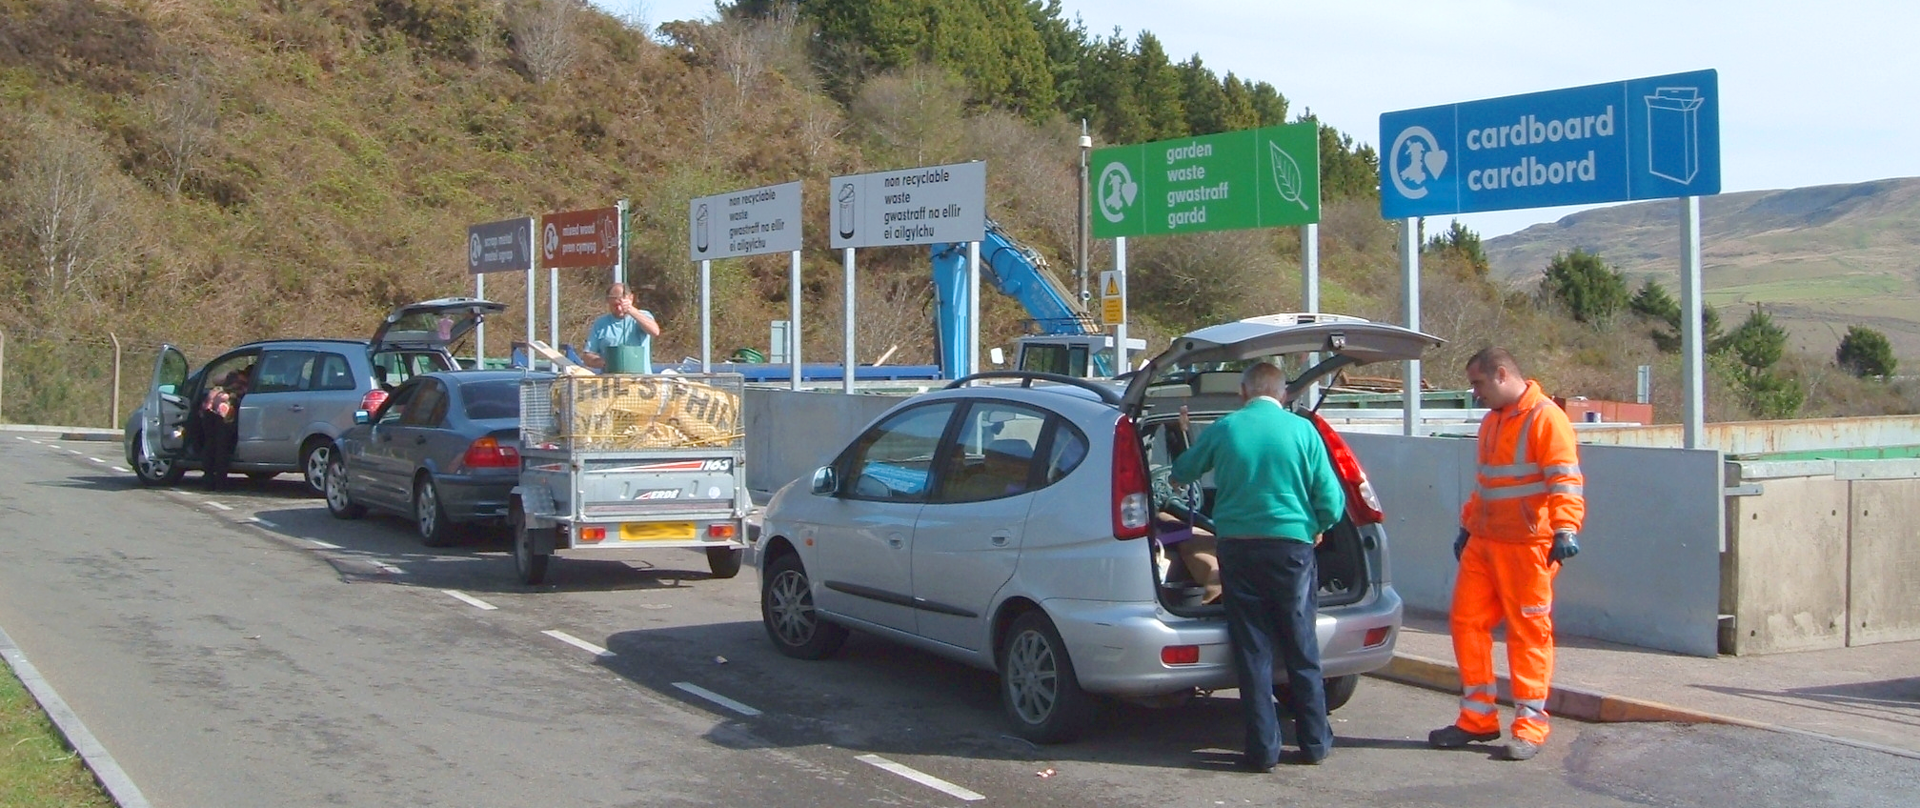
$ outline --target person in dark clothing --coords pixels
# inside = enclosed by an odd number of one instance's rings
[[[207,391],[199,411],[200,431],[206,451],[205,486],[208,491],[219,491],[224,484],[237,440],[237,420],[240,398],[244,395],[247,381],[244,372],[236,370],[228,373],[219,383]]]
[[[1246,737],[1242,768],[1262,773],[1281,760],[1280,736],[1272,684],[1275,657],[1283,663],[1289,685],[1288,695],[1299,751],[1292,762],[1317,765],[1330,753],[1333,739],[1327,713],[1315,626],[1317,578],[1315,548],[1322,534],[1337,523],[1345,508],[1345,498],[1322,440],[1310,422],[1285,409],[1285,377],[1279,366],[1257,362],[1243,373],[1241,387],[1242,408],[1215,421],[1174,462],[1170,481],[1177,486],[1192,483],[1212,471],[1217,495],[1212,517],[1217,533],[1217,552],[1233,658],[1240,682]],[[1183,406],[1180,412],[1180,429],[1189,432],[1189,415]]]

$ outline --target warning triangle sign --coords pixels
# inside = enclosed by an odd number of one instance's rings
[[[1121,294],[1117,284],[1117,278],[1109,277],[1107,281],[1103,296],[1108,297],[1119,297]]]

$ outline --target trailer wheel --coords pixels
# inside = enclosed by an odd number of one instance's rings
[[[556,528],[535,529],[528,526],[529,520],[522,505],[520,498],[516,496],[510,506],[510,518],[513,528],[513,555],[518,576],[526,585],[538,585],[544,580],[551,557],[549,553],[535,552],[535,543],[552,547]]]
[[[719,547],[710,547],[705,549],[712,577],[718,579],[729,579],[737,576],[742,567],[745,554],[744,548]]]

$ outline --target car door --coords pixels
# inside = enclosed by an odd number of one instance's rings
[[[935,483],[934,462],[957,406],[954,401],[936,401],[899,410],[869,429],[846,450],[836,465],[844,484],[814,513],[818,588],[815,593],[816,602],[827,611],[906,632],[915,632],[917,622],[912,597],[912,545],[915,523]]]
[[[916,521],[912,550],[912,581],[920,635],[969,650],[980,650],[988,640],[987,624],[994,595],[1013,576],[1035,492],[1043,481],[1034,458],[1047,448],[1049,412],[1014,402],[975,400],[960,417],[948,451],[942,456],[938,487]]]
[[[426,377],[419,380],[418,389],[394,436],[395,471],[405,476],[410,488],[413,475],[418,469],[440,467],[439,462],[430,462],[429,458],[444,458],[449,437],[445,426],[449,409],[450,397],[447,385],[438,378]]]
[[[389,508],[403,511],[411,508],[410,468],[402,471],[396,438],[403,428],[402,421],[422,385],[422,380],[415,380],[394,391],[373,419],[360,457],[361,461],[349,477],[355,482],[354,495]]]
[[[190,366],[184,354],[170,345],[162,345],[155,363],[142,414],[141,447],[147,457],[179,458],[185,450],[184,426],[193,409],[185,391]]]
[[[253,373],[251,385],[241,401],[241,428],[235,450],[235,461],[265,465],[293,467],[298,464],[299,443],[308,420],[305,391],[315,364],[316,354],[303,350],[268,349],[263,351]]]

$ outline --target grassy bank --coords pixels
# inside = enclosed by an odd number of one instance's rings
[[[0,664],[0,808],[69,808],[112,805],[73,751],[65,745],[40,707],[7,666]]]

